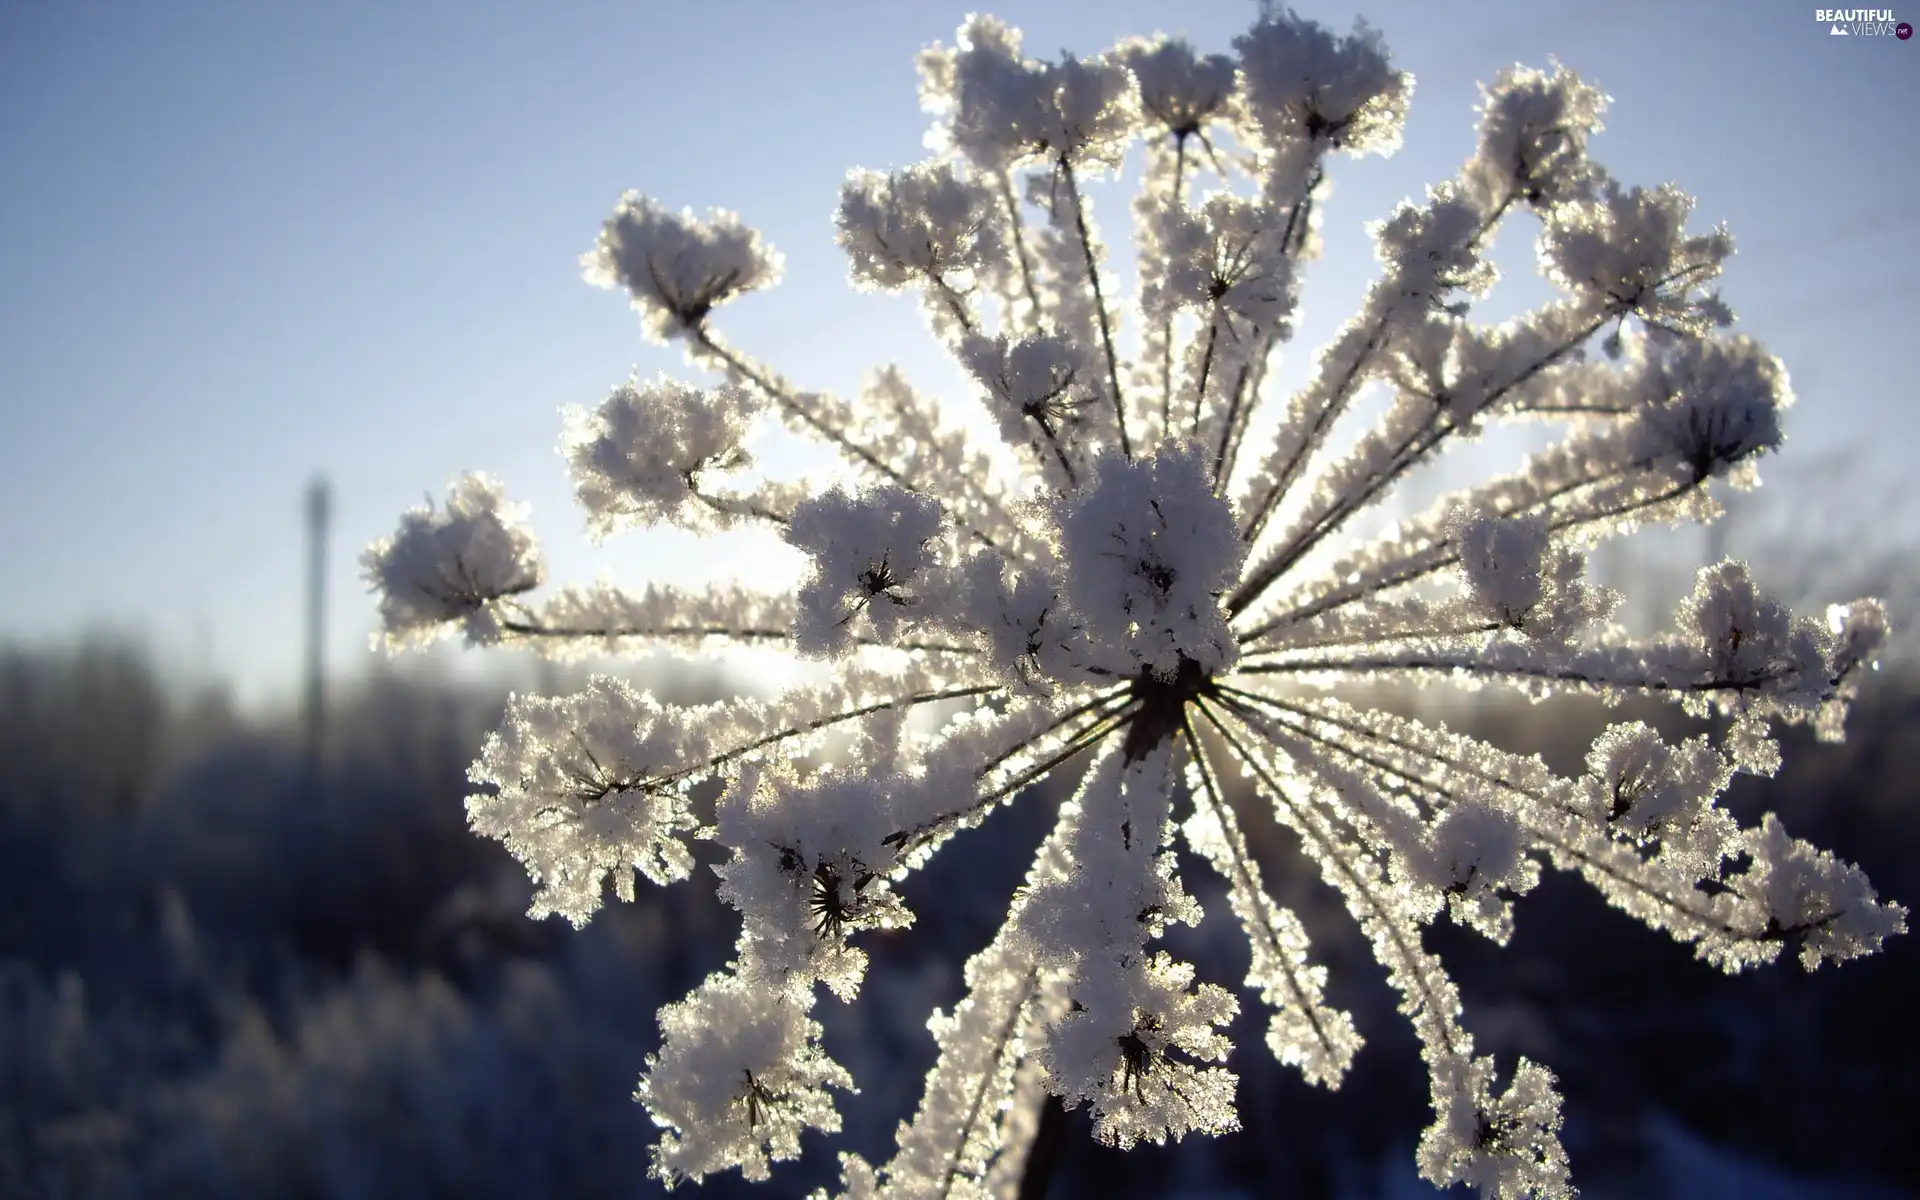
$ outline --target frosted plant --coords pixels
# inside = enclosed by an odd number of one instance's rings
[[[718,383],[629,382],[569,421],[563,449],[592,532],[665,522],[703,530],[771,526],[811,564],[798,591],[599,585],[528,598],[543,574],[532,539],[493,483],[469,478],[365,555],[393,645],[462,630],[470,641],[595,651],[758,644],[832,664],[831,677],[760,699],[675,707],[608,677],[571,699],[517,697],[472,770],[471,822],[523,860],[539,887],[533,912],[589,921],[606,891],[688,876],[694,838],[719,848],[720,894],[742,918],[730,965],[666,1011],[638,1093],[662,1131],[655,1169],[670,1182],[796,1156],[804,1129],[835,1130],[851,1080],[820,1042],[817,985],[851,1000],[867,969],[862,934],[913,920],[895,886],[946,842],[1057,773],[1072,787],[994,939],[965,965],[966,998],[929,1022],[940,1053],[889,1163],[842,1159],[849,1196],[1011,1195],[1048,1095],[1091,1112],[1095,1136],[1122,1147],[1238,1127],[1225,1024],[1239,1000],[1157,945],[1169,926],[1201,919],[1178,871],[1181,843],[1220,874],[1252,953],[1243,988],[1269,1012],[1267,1048],[1314,1084],[1337,1088],[1362,1036],[1329,1002],[1303,923],[1268,893],[1242,824],[1274,819],[1293,834],[1369,938],[1423,1047],[1435,1116],[1417,1151],[1423,1176],[1501,1197],[1571,1195],[1553,1074],[1479,1053],[1424,928],[1451,919],[1502,942],[1543,865],[1583,875],[1615,905],[1734,972],[1794,951],[1808,968],[1872,952],[1905,922],[1854,867],[1793,839],[1774,818],[1744,830],[1716,802],[1734,773],[1774,770],[1776,724],[1810,722],[1831,739],[1887,628],[1874,600],[1800,617],[1767,597],[1736,561],[1703,570],[1670,635],[1634,641],[1608,620],[1619,598],[1583,578],[1590,547],[1643,523],[1711,520],[1714,487],[1750,487],[1792,398],[1782,366],[1743,336],[1712,286],[1733,245],[1725,231],[1689,232],[1691,200],[1676,188],[1626,186],[1588,155],[1606,99],[1572,71],[1503,70],[1485,90],[1478,148],[1457,174],[1377,224],[1380,279],[1290,397],[1275,386],[1334,158],[1393,150],[1413,85],[1368,28],[1341,37],[1287,12],[1268,11],[1222,56],[1158,38],[1089,58],[1027,59],[1014,30],[981,16],[920,60],[935,162],[848,178],[836,220],[856,286],[917,293],[997,443],[978,441],[889,367],[854,400],[802,390],[716,331],[719,310],[775,280],[779,258],[733,214],[698,216],[627,195],[584,260],[589,279],[629,294],[649,337],[679,343]],[[1437,679],[1550,693],[1669,697],[1717,731],[1674,745],[1639,723],[1604,729],[1580,775],[1376,707],[1381,686]],[[1518,467],[1384,531],[1366,518],[1416,470],[1498,421],[1544,422],[1559,440]],[[1557,300],[1502,325],[1471,320],[1496,275],[1486,250],[1503,222],[1530,215]],[[858,480],[826,491],[755,478],[745,442],[767,414],[840,452]],[[1139,169],[1133,304],[1094,226],[1085,183]],[[1363,390],[1387,399],[1377,421],[1361,418]],[[829,766],[815,752],[832,737],[853,739]]]

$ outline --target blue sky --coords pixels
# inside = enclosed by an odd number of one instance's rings
[[[805,385],[851,391],[867,366],[895,360],[929,383],[949,378],[910,301],[851,292],[829,220],[846,169],[902,165],[923,157],[913,54],[951,33],[965,9],[914,3],[292,3],[0,0],[0,559],[0,637],[51,640],[100,624],[141,631],[166,662],[234,679],[252,699],[285,690],[300,663],[301,491],[317,472],[335,487],[330,660],[343,673],[365,668],[372,607],[352,560],[406,508],[468,467],[492,471],[531,504],[557,579],[586,579],[604,565],[624,580],[727,572],[749,559],[683,539],[635,536],[587,547],[555,451],[561,404],[594,404],[633,368],[687,373],[676,352],[646,345],[624,303],[579,281],[577,259],[624,188],[640,188],[676,205],[733,207],[787,255],[786,283],[724,312],[725,332]],[[1786,359],[1801,401],[1791,418],[1792,454],[1862,442],[1886,478],[1906,469],[1917,421],[1911,350],[1920,311],[1912,222],[1920,209],[1920,40],[1832,37],[1808,4],[1432,4],[1363,5],[1417,85],[1404,148],[1392,160],[1341,161],[1294,360],[1324,341],[1371,277],[1363,224],[1452,171],[1471,148],[1475,85],[1506,63],[1560,57],[1616,98],[1596,154],[1629,183],[1676,181],[1700,198],[1700,222],[1727,221],[1741,246],[1725,283],[1743,326]],[[1244,0],[1022,2],[991,9],[1025,30],[1030,52],[1098,51],[1125,34],[1167,30],[1220,50],[1255,12]],[[1516,228],[1500,247],[1509,269],[1529,270],[1531,229]],[[1126,230],[1122,192],[1098,196],[1106,230]],[[1300,11],[1344,30],[1355,7],[1307,4]]]

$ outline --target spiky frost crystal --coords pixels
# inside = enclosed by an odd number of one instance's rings
[[[1121,1145],[1238,1127],[1224,1036],[1237,999],[1155,945],[1168,925],[1201,919],[1176,870],[1177,838],[1218,871],[1253,951],[1245,988],[1271,1011],[1267,1046],[1316,1085],[1337,1086],[1362,1037],[1327,1001],[1302,921],[1271,899],[1241,826],[1271,818],[1290,829],[1372,942],[1424,1047],[1436,1118],[1418,1148],[1425,1177],[1502,1197],[1570,1194],[1552,1073],[1479,1055],[1423,927],[1450,918],[1502,941],[1542,865],[1583,874],[1614,903],[1731,972],[1793,950],[1809,968],[1871,952],[1905,923],[1855,868],[1790,837],[1773,817],[1744,830],[1715,802],[1733,774],[1774,768],[1773,724],[1810,721],[1830,738],[1886,631],[1881,607],[1863,600],[1811,621],[1770,600],[1735,561],[1704,569],[1669,635],[1637,641],[1607,622],[1618,598],[1583,578],[1590,546],[1642,523],[1712,519],[1709,486],[1751,486],[1753,459],[1779,446],[1786,372],[1748,338],[1716,333],[1733,319],[1711,287],[1732,247],[1726,232],[1690,233],[1687,195],[1620,184],[1587,154],[1606,99],[1571,71],[1504,70],[1486,90],[1478,150],[1458,173],[1374,227],[1383,274],[1292,396],[1269,384],[1316,241],[1323,179],[1337,155],[1392,150],[1412,88],[1369,29],[1345,37],[1271,11],[1221,56],[1158,38],[1091,58],[1025,59],[1016,31],[979,16],[921,62],[940,158],[919,168],[849,177],[836,220],[856,285],[917,292],[1004,444],[976,446],[890,367],[855,401],[802,391],[716,334],[717,312],[778,276],[779,258],[730,213],[702,219],[629,194],[585,260],[590,279],[629,292],[649,337],[678,340],[718,383],[629,383],[569,419],[564,449],[592,533],[663,521],[703,530],[769,524],[812,563],[797,594],[596,586],[529,601],[542,572],[530,535],[490,481],[457,483],[444,511],[416,510],[365,558],[394,644],[463,628],[470,641],[597,649],[714,642],[784,645],[837,671],[778,697],[677,708],[606,677],[573,699],[517,698],[473,769],[472,823],[523,859],[539,886],[535,909],[587,922],[604,895],[691,872],[690,836],[730,851],[719,892],[743,918],[734,962],[660,1016],[664,1039],[638,1090],[663,1132],[657,1172],[671,1180],[795,1156],[803,1128],[838,1128],[831,1090],[852,1086],[818,1041],[816,983],[850,1000],[866,969],[861,933],[912,921],[893,885],[951,837],[1058,771],[1079,779],[991,944],[966,964],[967,997],[929,1022],[941,1053],[890,1164],[845,1160],[849,1195],[1008,1195],[1048,1092],[1092,1111],[1096,1136]],[[1581,776],[1367,705],[1378,684],[1436,677],[1550,692],[1669,696],[1723,729],[1674,746],[1640,723],[1603,730]],[[1380,536],[1357,521],[1416,469],[1496,420],[1553,421],[1560,442]],[[861,480],[851,491],[752,481],[744,440],[763,409],[840,451]],[[1503,221],[1531,215],[1557,301],[1504,325],[1471,320],[1495,273],[1485,251]],[[1137,305],[1124,305],[1082,185],[1129,162],[1143,162],[1136,214]],[[1344,434],[1365,387],[1392,397],[1376,425]],[[833,733],[857,740],[843,767],[810,765],[809,751]],[[705,816],[691,789],[712,781],[723,793]],[[904,721],[920,710],[946,714],[931,733]]]

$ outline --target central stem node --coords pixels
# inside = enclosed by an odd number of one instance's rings
[[[1129,725],[1123,744],[1123,761],[1130,764],[1140,761],[1184,726],[1184,707],[1195,698],[1217,694],[1213,678],[1194,660],[1182,655],[1173,679],[1163,679],[1144,669],[1132,682],[1132,698],[1140,707]]]

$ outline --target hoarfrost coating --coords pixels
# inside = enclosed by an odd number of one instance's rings
[[[1838,740],[1849,699],[1888,631],[1877,601],[1836,604],[1818,621],[1773,601],[1735,561],[1704,569],[1667,634],[1636,640],[1608,621],[1620,598],[1584,578],[1590,548],[1641,524],[1712,520],[1716,490],[1755,484],[1754,459],[1778,449],[1791,392],[1783,365],[1742,335],[1714,286],[1733,240],[1693,225],[1693,201],[1675,186],[1622,183],[1588,154],[1607,98],[1568,68],[1500,70],[1486,87],[1477,150],[1458,172],[1372,227],[1383,273],[1291,397],[1272,386],[1339,155],[1393,150],[1413,87],[1371,28],[1346,35],[1270,10],[1223,55],[1155,37],[1093,57],[1026,58],[1016,30],[981,16],[920,59],[934,161],[900,171],[850,174],[833,225],[856,286],[919,293],[935,336],[955,355],[1000,441],[976,445],[891,366],[853,400],[802,390],[715,329],[721,308],[776,281],[781,258],[738,217],[623,196],[585,262],[590,280],[629,294],[647,337],[680,342],[708,382],[631,381],[569,417],[562,447],[592,534],[651,524],[772,528],[811,564],[796,595],[736,586],[570,587],[540,601],[541,559],[521,516],[492,480],[466,478],[364,556],[390,645],[462,630],[472,643],[528,643],[551,652],[758,644],[833,663],[832,676],[761,699],[675,707],[606,676],[574,698],[518,697],[473,768],[472,826],[509,846],[539,884],[534,911],[589,921],[605,896],[689,876],[695,839],[719,847],[719,893],[743,918],[732,963],[659,1016],[663,1039],[637,1090],[662,1132],[655,1170],[669,1181],[733,1169],[761,1179],[812,1130],[832,1132],[853,1082],[820,1042],[818,984],[851,1001],[869,968],[864,934],[913,923],[896,885],[953,837],[1057,775],[1072,788],[993,941],[966,965],[967,996],[928,1023],[940,1053],[890,1162],[843,1158],[848,1196],[1011,1195],[1048,1099],[1092,1110],[1094,1135],[1120,1146],[1238,1128],[1227,1022],[1245,1001],[1267,1012],[1267,1049],[1314,1084],[1337,1087],[1364,1038],[1333,1006],[1303,922],[1273,899],[1245,828],[1272,819],[1291,832],[1371,942],[1423,1047],[1435,1116],[1416,1152],[1424,1176],[1502,1197],[1572,1195],[1554,1075],[1542,1063],[1496,1064],[1461,1025],[1458,992],[1422,931],[1448,919],[1505,942],[1516,902],[1548,867],[1583,875],[1613,904],[1732,972],[1794,952],[1808,968],[1873,952],[1906,921],[1853,866],[1793,838],[1772,815],[1745,829],[1718,802],[1734,774],[1775,769],[1777,725],[1803,722]],[[1370,705],[1375,685],[1436,678],[1527,692],[1666,697],[1717,723],[1677,745],[1640,722],[1601,728],[1578,775]],[[1380,534],[1361,536],[1362,517],[1448,448],[1508,419],[1554,423],[1557,443]],[[1218,874],[1252,953],[1242,998],[1158,945],[1168,926],[1203,919],[1178,870],[1181,840]],[[1532,219],[1555,300],[1501,325],[1475,322],[1474,305],[1497,281],[1486,250],[1505,221]],[[841,452],[858,482],[828,490],[756,479],[745,439],[762,412]],[[1137,293],[1120,294],[1083,183],[1136,161]],[[1391,401],[1361,429],[1357,397],[1376,387]],[[811,753],[839,734],[855,742],[835,766]]]

